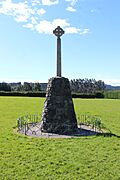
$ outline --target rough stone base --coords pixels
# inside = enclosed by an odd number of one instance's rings
[[[73,104],[70,87],[69,81],[67,78],[61,77],[53,77],[55,78],[51,78],[48,83],[46,95],[46,99],[44,104],[44,108],[42,116],[42,128],[41,128],[43,132],[51,133],[64,134],[71,134],[77,132],[77,122]]]

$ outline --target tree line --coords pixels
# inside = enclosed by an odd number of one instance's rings
[[[96,81],[95,79],[90,79],[84,78],[86,79],[74,79],[70,81],[71,89],[72,92],[77,93],[88,93],[93,94],[97,92],[103,92],[105,89],[105,83],[101,80]]]
[[[31,91],[36,92],[37,91],[41,91],[41,84],[39,83],[32,83],[24,82],[22,85],[21,82],[15,83],[9,83],[3,82],[1,83],[0,84],[0,91],[16,91],[20,92],[25,91]]]
[[[86,79],[74,79],[70,81],[70,84],[72,93],[86,93],[93,94],[97,92],[103,92],[105,89],[105,83],[101,80],[96,81],[95,79],[90,79],[84,78]],[[30,91],[35,92],[41,91],[41,88],[42,84],[40,83],[34,83],[24,82],[22,85],[21,82],[15,83],[7,83],[3,82],[1,83],[0,84],[0,91],[8,91],[17,92],[21,92],[25,91],[30,92]],[[46,86],[47,88],[47,83]]]

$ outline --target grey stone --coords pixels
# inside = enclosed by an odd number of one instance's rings
[[[49,80],[46,93],[46,99],[44,104],[44,108],[42,116],[42,131],[45,132],[60,134],[69,134],[76,133],[77,131],[77,122],[72,99],[69,81],[67,78],[61,77],[54,77]]]

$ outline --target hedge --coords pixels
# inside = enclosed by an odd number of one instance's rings
[[[30,97],[45,97],[46,93],[44,92],[16,92],[12,91],[14,92],[9,92],[1,91],[0,94],[0,96],[17,96]]]
[[[104,98],[104,94],[99,92],[98,92],[94,94],[92,94],[88,93],[90,94],[86,93],[87,94],[83,93],[72,93],[72,97],[75,98]]]
[[[45,97],[46,93],[47,92],[10,92],[0,91],[0,96],[15,96],[30,97]],[[92,94],[88,94],[80,93],[82,94],[78,93],[72,93],[72,97],[75,98],[104,98],[104,97],[103,93],[97,92],[99,93]]]

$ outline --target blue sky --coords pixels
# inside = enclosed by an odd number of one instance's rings
[[[9,82],[27,81],[32,82],[47,82],[49,78],[56,76],[56,37],[51,33],[59,24],[65,31],[65,35],[62,36],[62,76],[72,79],[85,78],[92,78],[105,81],[105,83],[113,85],[120,85],[120,0],[28,0],[0,0],[0,82],[4,81]]]

